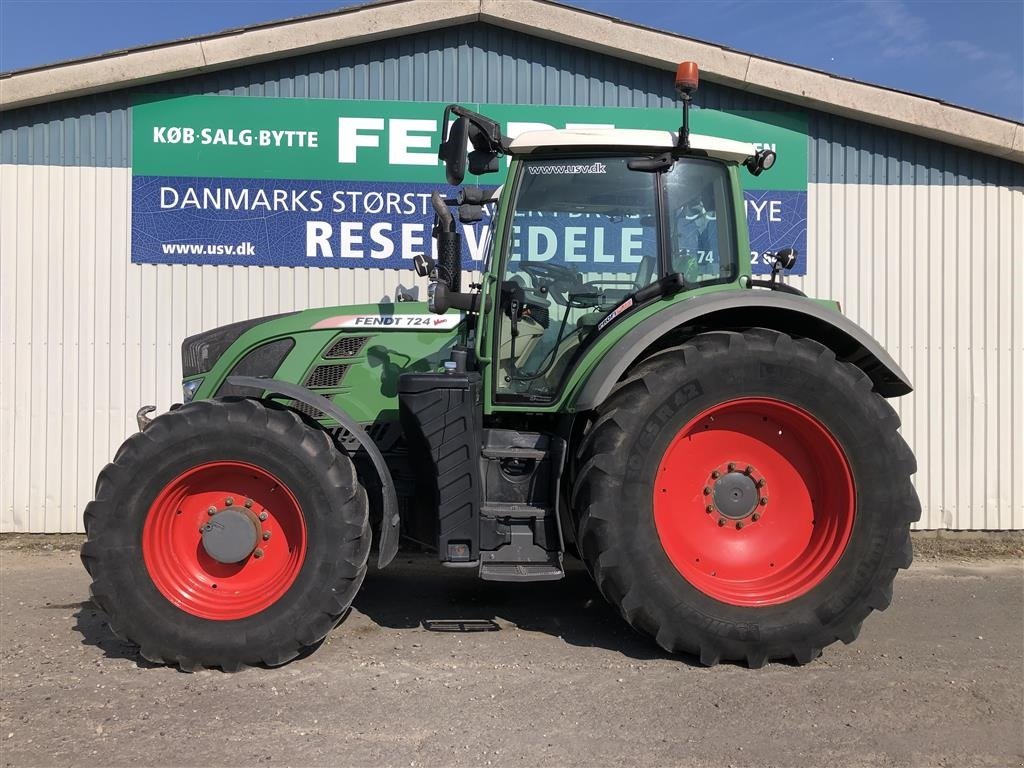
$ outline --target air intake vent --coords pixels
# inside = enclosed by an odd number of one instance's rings
[[[328,359],[343,358],[348,358],[356,356],[365,344],[368,337],[343,335],[324,353],[324,357]]]
[[[342,380],[349,366],[344,364],[328,364],[315,367],[305,381],[305,386],[313,388],[330,388],[337,387]]]
[[[291,407],[295,410],[316,420],[326,418],[326,414],[315,408],[301,401],[293,400],[291,403]]]

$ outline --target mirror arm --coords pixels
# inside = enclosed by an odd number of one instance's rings
[[[491,151],[508,154],[512,140],[501,133],[501,127],[499,123],[483,115],[456,104],[450,104],[445,108],[444,117],[444,131],[446,137],[450,114],[454,114],[459,117],[465,117],[473,126],[477,128],[487,141],[487,147],[478,147],[474,140],[474,149]]]

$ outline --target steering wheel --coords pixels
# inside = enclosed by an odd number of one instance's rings
[[[579,273],[571,268],[561,265],[548,262],[540,262],[522,261],[519,265],[520,269],[535,279],[539,279],[563,286],[570,287],[580,284]]]
[[[564,305],[568,302],[569,293],[577,292],[585,286],[579,273],[575,270],[566,266],[545,262],[520,261],[519,268],[534,279],[535,285],[539,281],[546,283],[557,292],[560,296],[553,292],[551,298],[559,304]]]

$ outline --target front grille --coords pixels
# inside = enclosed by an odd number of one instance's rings
[[[313,388],[333,388],[339,385],[348,369],[349,366],[344,364],[329,364],[327,365],[319,365],[309,374],[305,382],[305,386]]]
[[[329,349],[323,355],[326,359],[347,358],[356,356],[367,341],[367,337],[357,336],[343,335],[329,347]]]
[[[296,313],[285,313],[264,317],[251,319],[230,324],[188,337],[183,340],[181,351],[182,355],[183,377],[188,378],[209,371],[224,352],[247,331],[260,324],[281,318]]]
[[[208,371],[210,366],[206,358],[205,350],[198,345],[191,345],[187,343],[182,346],[182,363],[183,375],[187,377]]]

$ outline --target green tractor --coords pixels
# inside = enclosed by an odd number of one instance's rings
[[[684,107],[681,130],[539,130],[508,140],[494,121],[456,105],[446,108],[440,154],[451,186],[509,160],[508,182],[496,193],[464,186],[453,199],[434,193],[436,258],[417,257],[416,270],[429,279],[429,300],[315,309],[227,325],[183,340],[184,403],[151,420],[140,410],[140,426],[101,473],[85,516],[84,564],[93,578],[91,592],[117,634],[138,644],[145,658],[186,668],[283,664],[317,643],[345,617],[364,578],[373,541],[381,569],[394,560],[401,536],[435,551],[442,566],[474,570],[482,580],[523,582],[561,579],[565,555],[580,556],[601,592],[629,623],[669,652],[692,654],[707,666],[727,659],[758,667],[773,659],[807,663],[836,639],[852,643],[868,613],[888,607],[896,572],[911,563],[909,528],[921,512],[910,478],[917,466],[887,399],[912,391],[906,376],[875,340],[841,313],[836,302],[810,299],[778,278],[797,258],[790,248],[771,255],[771,279],[752,278],[740,177],[769,169],[776,156],[745,143],[689,134],[688,103],[697,83],[696,66],[685,62],[675,76]],[[493,227],[480,282],[463,286],[460,223],[475,223],[493,206]]]

